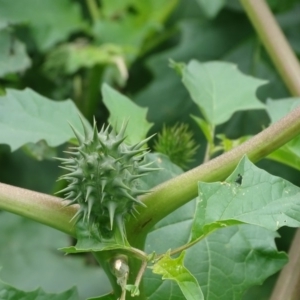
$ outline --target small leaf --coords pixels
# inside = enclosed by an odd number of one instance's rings
[[[198,106],[203,114],[207,122],[213,125],[218,125],[223,123],[230,119],[234,112],[242,110],[255,109],[265,109],[264,105],[257,98],[255,94],[258,87],[266,83],[266,81],[254,78],[241,73],[234,64],[221,62],[213,62],[201,63],[193,59],[185,68],[183,71],[183,76],[182,80],[185,86],[188,90],[193,100]]]
[[[121,249],[130,249],[129,243],[125,241],[125,245],[122,239],[118,234],[116,234],[110,238],[104,238],[100,236],[98,229],[94,226],[95,227],[90,227],[82,222],[78,222],[76,225],[76,232],[77,242],[75,246],[66,247],[58,249],[68,253],[78,253],[91,252],[91,251],[95,252],[108,250]]]
[[[151,128],[152,124],[148,122],[146,118],[147,112],[147,108],[140,107],[133,102],[125,96],[119,93],[106,84],[103,84],[102,89],[103,101],[110,112],[109,122],[113,125],[117,132],[121,129],[123,122],[129,120],[126,132],[127,136],[126,141],[130,144],[134,144],[139,142],[145,138],[149,129]]]
[[[167,252],[153,267],[153,273],[162,275],[162,280],[168,279],[176,281],[185,297],[188,300],[199,300],[204,299],[204,297],[200,287],[197,281],[193,275],[189,272],[187,268],[184,267],[183,263],[185,252],[181,252],[180,256],[174,259],[170,258],[170,252]]]
[[[191,115],[193,116],[190,117],[192,117],[200,128],[205,136],[206,140],[210,143],[213,143],[214,135],[213,137],[214,131],[214,130],[210,124],[208,123],[203,119],[199,117]]]
[[[300,227],[300,188],[281,178],[271,175],[265,171],[258,168],[245,157],[244,157],[231,175],[224,182],[206,183],[200,181],[198,185],[199,191],[199,196],[192,232],[192,241],[219,228],[244,223],[261,226],[269,230],[275,231],[283,226]]]
[[[43,140],[42,140],[38,142],[34,144],[35,143],[28,143],[22,147],[22,150],[28,155],[39,161],[41,161],[44,159],[54,159],[52,158],[57,156],[57,154],[56,149],[48,146],[46,142]]]
[[[27,300],[79,300],[79,297],[76,288],[72,288],[64,292],[58,294],[48,293],[44,292],[41,288],[39,288],[33,291],[28,292],[26,291],[22,291],[5,283],[1,281],[0,282],[0,299],[7,300],[20,300],[18,299]]]
[[[6,95],[0,97],[0,144],[8,144],[13,151],[28,143],[36,143],[44,139],[50,147],[54,147],[69,141],[74,135],[68,123],[68,121],[78,130],[83,131],[80,120],[79,115],[84,119],[75,105],[71,100],[59,101],[53,101],[40,95],[32,90],[28,88],[22,91],[7,89]],[[87,126],[90,126],[86,120]]]
[[[140,292],[138,286],[132,285],[126,285],[126,290],[130,292],[132,297],[139,296]]]
[[[0,77],[3,77],[8,74],[13,73],[22,72],[31,66],[31,61],[26,52],[25,45],[13,36],[13,34],[8,30],[1,30],[0,33]]]

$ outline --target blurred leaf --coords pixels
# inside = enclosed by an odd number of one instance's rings
[[[281,163],[285,164],[298,170],[300,170],[300,137],[298,136],[280,148],[269,155],[268,158],[272,159]],[[277,121],[286,115],[294,109],[300,106],[300,98],[286,98],[288,99],[275,100],[267,99],[266,109],[270,117],[272,123]]]
[[[103,102],[104,102],[110,113],[109,121],[117,132],[121,129],[123,122],[129,121],[126,132],[127,136],[126,141],[130,144],[134,144],[139,142],[145,138],[149,129],[152,125],[152,123],[149,123],[146,118],[147,110],[148,109],[140,107],[130,100],[130,99],[116,91],[106,84],[105,83],[102,87]]]
[[[22,291],[11,286],[5,283],[0,281],[0,298],[4,300],[20,300],[18,299],[27,300],[77,300],[79,299],[78,294],[76,288],[73,288],[67,291],[63,292],[59,294],[54,294],[46,293],[40,288],[34,291],[28,292]]]
[[[214,131],[211,125],[202,118],[198,117],[192,115],[191,117],[197,124],[202,131],[205,136],[206,140],[210,143],[213,143],[214,135]]]
[[[98,41],[102,43],[111,43],[122,46],[127,52],[129,61],[132,61],[138,54],[141,50],[144,42],[149,35],[162,30],[162,24],[175,7],[178,1],[176,0],[168,0],[163,2],[160,0],[155,0],[143,1],[135,0],[131,1],[107,0],[102,2],[102,12],[104,17],[95,24],[94,29],[94,33]]]
[[[300,106],[300,99],[299,97],[297,98],[289,98],[277,100],[268,99],[266,104],[266,108],[267,112],[270,117],[271,121],[271,123],[274,123],[285,116],[290,112],[299,106]]]
[[[53,157],[57,157],[57,152],[55,148],[49,147],[45,141],[43,140],[40,141],[36,143],[28,143],[22,147],[23,151],[28,155],[39,161],[43,160],[44,159],[53,159]]]
[[[115,295],[114,295],[111,293],[98,297],[89,298],[86,300],[115,300]]]
[[[287,38],[291,46],[293,47],[294,51],[300,54],[300,33],[298,29],[300,25],[300,21],[299,17],[300,11],[300,3],[298,3],[298,5],[293,9],[279,15],[276,18],[280,26],[284,31],[285,35]],[[295,2],[298,0],[289,0]],[[286,3],[285,1],[281,3]]]
[[[158,262],[154,264],[153,269],[153,273],[161,275],[163,280],[168,279],[176,281],[185,297],[185,299],[190,300],[204,300],[203,294],[196,279],[195,278],[184,265],[183,261],[184,261],[185,252],[181,252],[180,256],[174,259],[171,258],[168,251]]]
[[[28,88],[22,91],[7,89],[7,95],[0,97],[0,143],[6,144],[10,146],[12,151],[14,151],[23,145],[30,142],[35,143],[41,140],[45,140],[49,146],[55,147],[70,140],[74,135],[68,123],[69,122],[80,131],[82,127],[79,116],[81,115],[74,103],[70,100],[56,102],[42,96]],[[88,122],[85,121],[88,126]]]
[[[300,227],[300,213],[298,207],[300,207],[300,189],[287,181],[278,177],[273,176],[258,168],[245,157],[240,162],[232,174],[223,182],[209,183],[199,182],[198,186],[199,190],[199,197],[192,230],[191,242],[219,228],[244,223],[256,225],[275,231],[283,226],[296,227]]]
[[[78,4],[70,1],[71,0],[45,0],[41,1],[37,0],[23,0],[23,2],[6,0],[0,0],[0,18],[3,22],[7,22],[11,24],[23,24],[28,26],[37,45],[43,51],[48,49],[57,43],[67,38],[73,32],[84,29],[84,23],[81,17],[80,9]]]
[[[252,137],[253,136],[244,136],[240,138],[236,139],[229,139],[223,134],[218,134],[216,137],[221,141],[220,148],[224,151],[226,152],[229,151],[234,148],[240,145]]]
[[[241,110],[256,109],[264,109],[264,105],[255,97],[255,92],[258,87],[267,82],[242,74],[235,65],[221,62],[215,62],[201,63],[193,59],[183,70],[183,82],[190,94],[192,99],[198,106],[208,122],[215,126],[223,123],[230,119],[234,112]]]
[[[77,285],[80,300],[101,294],[106,293],[110,291],[110,285],[105,273],[99,266],[88,265],[85,256],[71,255],[66,256],[57,250],[58,247],[71,243],[71,238],[66,235],[51,228],[9,213],[0,212],[0,265],[2,267],[0,274],[3,280],[19,289],[28,291],[40,287],[52,293],[57,293]]]
[[[197,19],[183,19],[178,25],[180,32],[174,37],[179,39],[179,43],[174,47],[170,49],[152,56],[146,61],[148,67],[153,75],[153,79],[134,99],[136,103],[149,108],[149,120],[155,123],[154,133],[164,123],[168,124],[180,121],[188,121],[190,113],[194,115],[197,110],[197,106],[191,101],[187,91],[181,83],[179,78],[172,69],[169,68],[169,59],[182,62],[188,62],[192,57],[203,61],[215,59],[221,59],[224,54],[229,52],[247,36],[250,31],[249,22],[241,15],[227,12],[214,20],[209,22]],[[235,26],[237,22],[240,26]]]
[[[98,46],[87,44],[87,42],[83,40],[79,40],[73,43],[65,44],[55,48],[48,56],[45,65],[45,70],[51,77],[58,74],[69,75],[73,74],[82,68],[90,68],[96,65],[116,64],[118,59],[122,58],[122,50],[117,46],[109,44]]]
[[[4,77],[7,74],[19,72],[22,72],[31,66],[31,61],[26,52],[24,44],[14,37],[13,33],[8,30],[0,30],[0,54],[1,52],[0,59],[0,77]]]
[[[221,9],[225,6],[226,0],[216,0],[212,1],[200,0],[196,0],[202,10],[205,14],[207,16],[210,18],[214,18]]]

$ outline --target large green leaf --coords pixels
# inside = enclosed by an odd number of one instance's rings
[[[278,236],[277,233],[271,231],[260,226],[246,225],[247,224],[222,228],[211,233],[187,251],[185,259],[185,265],[197,279],[204,295],[204,299],[222,300],[235,299],[240,299],[244,293],[249,287],[262,284],[265,279],[279,270],[287,262],[287,258],[286,254],[278,252],[273,239]],[[146,243],[146,250],[149,254],[153,251],[159,254],[181,246],[189,241],[197,204],[195,199],[180,208],[158,223],[148,236]],[[163,299],[182,299],[182,293],[176,285],[170,282],[161,282],[160,278],[149,271],[147,271],[144,278],[146,291],[148,299],[152,300]],[[233,174],[232,184],[239,188],[238,183],[233,182],[237,179],[237,175]]]
[[[70,100],[56,102],[46,98],[27,88],[22,91],[7,89],[5,96],[0,97],[0,143],[10,145],[12,152],[27,143],[35,143],[41,140],[45,140],[49,146],[55,147],[70,140],[74,135],[68,123],[69,122],[80,131],[83,131],[79,116],[81,115],[74,103]],[[87,120],[85,121],[88,127]]]
[[[264,105],[260,102],[258,100],[255,95],[256,89],[261,85],[266,83],[266,81],[257,79],[243,74],[237,69],[237,66],[229,63],[219,62],[213,62],[201,63],[193,59],[182,71],[182,79],[184,84],[188,90],[193,100],[198,106],[208,122],[214,125],[218,125],[223,123],[230,119],[234,112],[241,110],[256,109],[264,109]]]
[[[153,269],[153,273],[161,275],[163,280],[168,279],[173,280],[177,283],[183,294],[187,300],[204,300],[203,294],[195,277],[190,273],[188,269],[184,267],[184,260],[185,252],[181,252],[180,256],[174,259],[171,258],[168,251],[158,262],[154,264]]]
[[[57,294],[48,293],[44,292],[41,288],[39,288],[33,291],[28,292],[22,291],[11,286],[1,281],[0,282],[0,298],[4,300],[20,300],[18,299],[27,300],[77,300],[79,299],[77,291],[75,288],[73,288],[67,291]]]
[[[296,169],[300,171],[300,137],[297,137],[287,143],[279,149],[270,154],[268,157],[269,158],[287,165]],[[268,99],[267,102],[266,109],[270,117],[272,123],[274,123],[300,105],[300,98],[286,98],[288,99],[274,100]]]
[[[238,226],[228,227],[214,232],[202,241],[191,248],[187,253],[185,261],[185,265],[194,275],[198,280],[203,292],[205,299],[217,300],[242,299],[243,294],[249,287],[262,284],[266,278],[280,270],[288,261],[287,255],[282,252],[278,252],[274,240],[278,234],[257,226],[249,225],[240,225]]]
[[[0,212],[0,266],[2,266],[0,274],[3,280],[19,289],[29,291],[40,287],[49,292],[56,293],[69,289],[74,286],[77,286],[80,300],[106,293],[110,291],[110,284],[103,270],[97,266],[88,263],[88,257],[71,255],[64,255],[56,249],[69,244],[73,244],[71,238],[66,235],[51,228],[9,213]]]
[[[129,121],[126,132],[127,133],[127,137],[126,141],[130,144],[134,144],[139,142],[145,138],[149,129],[152,125],[152,123],[149,123],[146,118],[147,112],[147,108],[140,107],[130,100],[130,99],[116,91],[106,84],[104,84],[102,88],[103,100],[110,112],[110,116],[109,121],[118,132],[121,129],[123,122]]]
[[[26,52],[24,44],[14,37],[12,33],[7,30],[1,30],[0,33],[0,77],[4,77],[6,75],[11,73],[22,72],[28,68],[31,64],[31,61]]]
[[[84,24],[81,18],[80,10],[78,4],[70,1],[71,0],[45,0],[41,1],[37,0],[23,0],[23,2],[6,0],[0,0],[0,20],[13,24],[18,24],[22,23],[29,27],[33,37],[40,49],[45,50],[57,43],[67,38],[71,33],[84,28]]]
[[[236,299],[241,299],[243,294],[249,287],[262,284],[264,280],[282,268],[288,261],[286,254],[278,252],[273,238],[278,237],[277,233],[268,230],[258,226],[248,225],[239,225],[216,230],[191,248],[187,250],[185,261],[185,266],[197,279],[204,295],[204,299],[221,300]],[[194,201],[187,204],[176,211],[160,222],[148,236],[146,244],[148,253],[154,250],[158,253],[163,253],[171,248],[173,249],[181,246],[189,241],[191,224],[195,213],[195,203]],[[149,300],[166,299],[173,300],[182,299],[182,293],[175,283],[167,282],[161,282],[160,278],[152,273],[151,271],[147,271],[144,278],[147,296]]]
[[[275,231],[283,226],[296,227],[300,227],[300,188],[279,177],[273,176],[257,167],[244,157],[231,175],[223,182],[209,183],[199,182],[198,186],[199,190],[199,197],[193,225],[191,241],[197,240],[199,237],[204,236],[221,227],[230,226],[240,223],[244,223],[256,225]]]

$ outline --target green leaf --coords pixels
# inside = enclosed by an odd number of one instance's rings
[[[67,244],[73,244],[70,237],[56,230],[21,217],[5,212],[0,212],[0,265],[2,268],[0,273],[2,280],[14,286],[19,289],[28,291],[40,287],[48,292],[54,293],[58,293],[76,286],[78,290],[79,299],[85,299],[88,297],[93,297],[109,292],[111,288],[106,275],[103,270],[87,262],[92,258],[85,256],[65,255],[56,249]]]
[[[262,284],[265,279],[282,268],[287,261],[287,256],[283,253],[279,253],[274,242],[274,238],[279,236],[277,234],[259,226],[247,225],[239,225],[237,226],[226,227],[213,232],[192,247],[186,250],[185,265],[196,278],[199,283],[204,295],[204,299],[221,300],[236,299],[240,299],[244,293],[249,287]],[[191,230],[196,208],[196,200],[188,203],[175,211],[157,224],[149,234],[147,238],[145,251],[148,253],[155,251],[157,253],[163,253],[167,251],[171,248],[174,249],[185,244],[190,240]],[[169,281],[161,282],[159,277],[148,270],[144,277],[144,284],[148,300],[165,299],[173,300],[182,299],[182,293],[176,284]],[[158,173],[160,174],[165,172],[165,177],[154,179],[149,187],[147,184],[146,188],[150,188],[164,181],[181,173],[180,169],[176,168],[172,173],[167,176],[167,172],[171,165],[158,163],[165,156],[158,156],[157,166],[161,166],[167,169]]]
[[[81,222],[76,225],[76,233],[77,241],[75,246],[65,247],[59,249],[67,253],[74,253],[95,252],[108,250],[123,249],[130,249],[129,244],[125,241],[123,242],[121,238],[117,234],[110,238],[101,237],[97,228],[88,228],[88,226],[82,222]]]
[[[11,286],[1,281],[0,282],[0,298],[4,300],[20,300],[18,299],[27,300],[77,300],[79,299],[78,294],[76,288],[71,288],[71,289],[61,293],[57,294],[48,293],[44,292],[41,288],[39,288],[33,291],[29,292],[22,291]]]
[[[122,52],[120,48],[114,45],[109,44],[98,46],[91,45],[82,43],[82,41],[76,41],[72,43],[64,44],[55,48],[48,56],[45,65],[45,70],[51,77],[58,74],[69,75],[73,74],[82,68],[90,68],[96,65],[116,64],[118,59],[122,59]]]
[[[242,299],[243,294],[249,287],[262,284],[266,278],[280,270],[288,261],[287,255],[282,252],[278,252],[274,240],[279,234],[270,231],[258,226],[248,225],[240,225],[238,226],[228,227],[214,232],[202,241],[187,251],[185,262],[186,266],[196,277],[202,289],[205,299],[217,300]]]
[[[279,149],[270,154],[268,157],[269,158],[279,162],[285,164],[298,170],[300,170],[300,137],[297,137],[287,143]],[[294,109],[300,106],[300,98],[286,98],[288,99],[275,100],[267,99],[266,109],[268,114],[270,118],[272,123],[276,122]]]
[[[0,61],[0,78],[8,74],[13,73],[22,72],[31,66],[31,61],[26,52],[24,44],[14,37],[12,33],[8,30],[0,30],[0,54],[1,52]]]
[[[43,0],[42,2],[38,0],[23,0],[21,7],[19,2],[7,0],[0,0],[0,19],[11,24],[27,24],[36,43],[41,50],[47,50],[55,44],[67,38],[73,32],[84,29],[85,26],[82,20],[80,10],[79,4],[72,2],[69,0]]]
[[[193,241],[200,237],[208,234],[214,230],[224,226],[231,226],[240,223],[244,223],[256,225],[275,231],[283,226],[296,227],[300,227],[300,188],[279,177],[273,176],[257,167],[244,157],[231,175],[223,182],[209,183],[199,182],[198,186],[199,190],[199,195],[192,232],[191,240]]]
[[[224,54],[232,51],[235,46],[248,36],[249,32],[249,22],[240,15],[230,13],[227,11],[221,18],[217,18],[212,22],[203,22],[199,17],[195,18],[194,16],[198,8],[195,1],[193,0],[188,4],[194,4],[192,12],[193,19],[183,19],[178,23],[179,33],[175,37],[179,41],[177,45],[169,50],[151,56],[146,62],[148,67],[153,75],[153,79],[134,99],[136,103],[144,107],[149,107],[149,120],[155,122],[156,127],[154,131],[158,131],[163,123],[170,124],[180,121],[185,121],[189,119],[188,115],[193,114],[198,110],[196,105],[190,98],[187,91],[181,83],[179,78],[172,69],[167,66],[170,58],[178,62],[188,62],[193,57],[199,60],[213,60],[222,59]],[[187,9],[186,4],[184,3],[181,10],[184,13]],[[235,26],[237,22],[240,26]]]
[[[242,296],[249,287],[262,284],[266,278],[280,270],[288,261],[287,254],[277,251],[274,239],[278,234],[258,226],[246,225],[227,227],[213,232],[198,243],[186,251],[185,265],[196,278],[199,283],[204,295],[204,299],[221,300],[236,299],[242,299]],[[168,247],[174,248],[179,247],[186,243],[189,238],[191,222],[195,212],[195,202],[191,202],[182,207],[160,222],[149,235],[146,243],[147,247],[146,251],[149,252],[154,250],[158,253],[164,253]],[[161,283],[159,278],[149,271],[145,275],[144,283],[148,300],[154,300],[159,298],[173,300],[182,299],[182,294],[175,284],[165,281]]]
[[[53,101],[36,93],[32,90],[28,88],[22,91],[7,89],[6,95],[0,97],[0,143],[10,145],[12,152],[27,143],[36,143],[41,140],[45,140],[49,146],[54,147],[66,142],[70,140],[74,135],[68,123],[69,122],[82,133],[83,131],[79,116],[83,118],[75,105],[71,100],[59,101]],[[86,125],[90,126],[86,120]]]
[[[185,86],[188,90],[193,100],[198,106],[208,122],[215,126],[223,123],[230,119],[234,112],[241,110],[256,109],[264,109],[264,105],[260,102],[255,95],[256,89],[261,85],[266,83],[266,81],[258,79],[242,74],[237,68],[237,66],[229,63],[219,62],[213,62],[201,63],[195,60],[192,60],[183,71],[183,75],[182,80]]]
[[[170,258],[170,254],[168,251],[158,262],[154,264],[153,269],[153,273],[162,275],[162,280],[168,279],[176,281],[185,297],[185,299],[190,300],[199,300],[204,299],[203,294],[199,285],[195,278],[184,265],[183,261],[184,261],[185,252],[181,252],[180,256],[174,259]]]
[[[152,124],[148,122],[146,118],[147,112],[147,108],[140,107],[131,101],[130,99],[116,91],[106,84],[103,84],[102,89],[103,101],[110,112],[110,116],[109,121],[118,132],[121,128],[123,122],[129,121],[126,132],[127,136],[126,141],[130,144],[134,144],[139,142],[145,138],[149,129],[151,128]]]
[[[199,117],[193,116],[192,114],[191,118],[192,117],[200,128],[205,136],[206,140],[210,143],[212,144],[213,143],[214,135],[214,130],[210,124],[208,123],[203,119]]]
[[[162,25],[172,11],[176,6],[178,0],[171,0],[165,1],[163,6],[160,0],[139,1],[139,0],[130,1],[108,0],[104,0],[102,4],[102,13],[103,17],[95,23],[94,29],[94,33],[97,40],[102,43],[111,43],[122,46],[126,52],[129,61],[133,61],[133,60],[143,48],[143,45],[151,35],[155,33],[158,34],[162,31]],[[133,10],[136,13],[132,13]]]
[[[217,0],[211,1],[201,0],[197,0],[197,2],[199,5],[201,9],[207,17],[212,18],[214,18],[218,13],[225,5],[226,1],[224,0]]]
[[[43,139],[35,144],[33,143],[28,143],[23,146],[22,149],[26,154],[30,156],[39,161],[43,160],[44,159],[53,159],[53,157],[57,157],[57,152],[55,148],[53,148],[49,147],[45,141]]]

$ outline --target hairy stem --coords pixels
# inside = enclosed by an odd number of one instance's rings
[[[296,96],[300,96],[300,66],[296,57],[272,13],[264,0],[240,0],[246,12],[257,32],[263,44],[271,58],[275,66],[292,95]]]
[[[78,206],[72,206],[66,207],[66,201],[62,203],[62,199],[48,195],[12,186],[6,184],[0,183],[0,209],[8,211],[28,218],[59,230],[68,234],[76,238],[76,230],[74,222],[70,222],[71,219],[77,211]]]
[[[246,154],[253,163],[266,156],[300,134],[300,108],[297,108],[283,118],[249,140],[241,145],[222,155],[156,187],[153,192],[143,197],[143,201],[147,205],[146,209],[139,209],[140,214],[136,220],[130,221],[127,228],[128,236],[133,244],[138,240],[141,235],[145,235],[158,221],[192,199],[197,196],[197,182],[200,181],[210,182],[224,179],[231,173],[238,163],[241,158]]]

